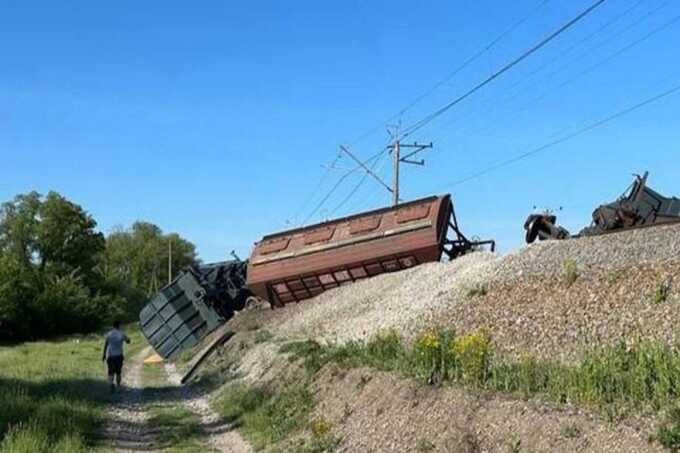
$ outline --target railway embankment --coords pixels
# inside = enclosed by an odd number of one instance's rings
[[[502,256],[480,251],[448,263],[432,263],[331,290],[314,299],[273,311],[265,306],[249,308],[229,322],[237,334],[219,350],[194,379],[224,383],[213,399],[214,408],[240,423],[245,436],[256,447],[276,450],[325,451],[660,451],[679,445],[680,419],[675,401],[680,388],[680,351],[676,346],[676,327],[680,319],[680,225],[672,225],[599,236],[534,244]]]

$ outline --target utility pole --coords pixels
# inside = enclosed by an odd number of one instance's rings
[[[393,174],[392,197],[392,202],[393,206],[397,206],[399,202],[399,181],[400,159],[401,159],[400,152],[400,142],[398,136],[392,147],[393,161]]]
[[[169,286],[172,282],[172,238],[170,237],[168,241],[168,245],[169,249],[168,254],[168,284]]]
[[[393,136],[395,139],[392,145],[388,146],[393,157],[393,175],[392,188],[386,183],[373,171],[363,162],[350,151],[346,146],[340,145],[340,150],[345,153],[357,163],[366,173],[372,177],[389,192],[392,193],[392,202],[393,206],[397,206],[400,201],[399,195],[400,183],[400,164],[403,163],[423,166],[425,163],[424,159],[418,160],[409,159],[424,150],[433,147],[432,143],[426,144],[420,144],[416,142],[409,144],[401,144],[397,131]],[[403,156],[401,154],[401,148],[414,149]]]
[[[424,166],[425,162],[423,159],[419,160],[413,160],[409,159],[422,151],[433,147],[433,143],[425,144],[420,144],[416,142],[409,144],[401,144],[397,128],[397,131],[394,135],[395,139],[392,145],[387,146],[391,149],[393,160],[393,179],[391,191],[392,193],[392,202],[393,206],[397,206],[400,201],[399,192],[400,194],[400,164],[403,163]],[[414,150],[403,156],[401,154],[402,148],[412,149]]]

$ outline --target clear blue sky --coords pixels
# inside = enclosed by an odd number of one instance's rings
[[[344,173],[335,169],[318,185],[340,144],[353,143],[352,150],[365,158],[381,150],[388,138],[383,128],[387,118],[426,91],[520,19],[529,18],[476,61],[401,116],[405,127],[457,96],[582,11],[593,0],[443,1],[413,2],[400,1],[100,2],[0,1],[0,200],[9,200],[19,192],[56,190],[81,204],[94,215],[103,231],[143,218],[195,242],[204,261],[222,260],[232,248],[247,256],[253,242],[266,234],[303,220]],[[533,206],[564,207],[559,218],[573,232],[586,225],[596,204],[613,199],[629,184],[631,172],[651,171],[651,186],[665,194],[680,194],[679,137],[680,95],[671,96],[567,142],[461,185],[448,184],[572,131],[680,83],[680,22],[674,22],[624,51],[619,52],[680,15],[680,2],[657,0],[610,0],[540,51],[409,138],[435,144],[425,155],[426,167],[403,167],[403,198],[452,191],[465,233],[498,239],[503,251],[521,245],[523,220]],[[310,221],[389,203],[389,193],[368,179],[348,202],[335,209],[362,177],[357,172],[349,176]],[[375,168],[389,181],[391,168],[382,161]],[[374,133],[354,144],[352,140],[373,128]],[[346,156],[336,166],[351,167]]]

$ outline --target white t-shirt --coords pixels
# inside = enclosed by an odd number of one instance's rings
[[[124,342],[130,341],[126,334],[121,331],[117,329],[113,329],[108,333],[106,337],[107,351],[107,357],[123,356]]]

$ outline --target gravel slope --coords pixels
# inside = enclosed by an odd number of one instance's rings
[[[680,324],[680,293],[673,282],[680,282],[680,224],[582,239],[534,244],[502,256],[484,252],[471,254],[449,263],[431,263],[398,273],[388,274],[329,291],[312,300],[274,310],[260,307],[243,311],[229,323],[240,333],[224,347],[226,364],[235,359],[232,370],[251,384],[291,382],[295,365],[277,350],[283,340],[312,337],[319,340],[338,341],[366,338],[383,328],[395,328],[411,339],[424,329],[442,325],[463,332],[484,328],[490,330],[497,350],[510,356],[527,353],[570,361],[593,344],[649,338],[675,342],[674,327]],[[498,452],[515,451],[596,452],[663,451],[658,443],[650,442],[659,420],[634,416],[613,422],[587,409],[518,398],[452,386],[432,387],[388,373],[365,369],[342,370],[331,364],[316,375],[312,384],[318,404],[314,416],[330,422],[332,433],[342,440],[338,451],[423,451]],[[671,285],[667,300],[656,304],[653,296],[661,281]],[[566,260],[575,263],[577,276],[571,282],[564,269]],[[268,340],[256,340],[265,330],[274,335]]]
[[[416,452],[420,451],[469,453],[522,451],[563,453],[582,452],[600,453],[605,452],[663,452],[662,446],[648,441],[656,426],[647,419],[632,419],[614,424],[593,413],[570,406],[559,407],[538,401],[513,399],[497,395],[478,394],[456,387],[429,387],[382,372],[366,369],[355,369],[343,374],[329,368],[317,379],[315,386],[319,400],[314,416],[328,421],[333,427],[333,433],[343,440],[338,452]]]
[[[583,345],[595,339],[614,341],[632,336],[652,336],[674,341],[673,326],[680,323],[680,306],[677,302],[678,292],[672,283],[667,303],[657,304],[652,303],[654,289],[662,282],[680,282],[680,224],[572,240],[536,243],[502,256],[486,252],[473,253],[448,263],[429,263],[404,271],[380,276],[326,292],[314,299],[280,309],[260,311],[245,316],[254,316],[262,326],[281,336],[313,337],[320,340],[339,341],[368,338],[380,329],[395,328],[409,338],[431,326],[446,326],[462,331],[487,327],[502,349],[510,353],[531,352],[552,356],[556,354],[567,357]],[[575,262],[578,276],[572,285],[566,281],[564,266],[567,260]],[[474,289],[484,288],[484,294],[473,295]]]

